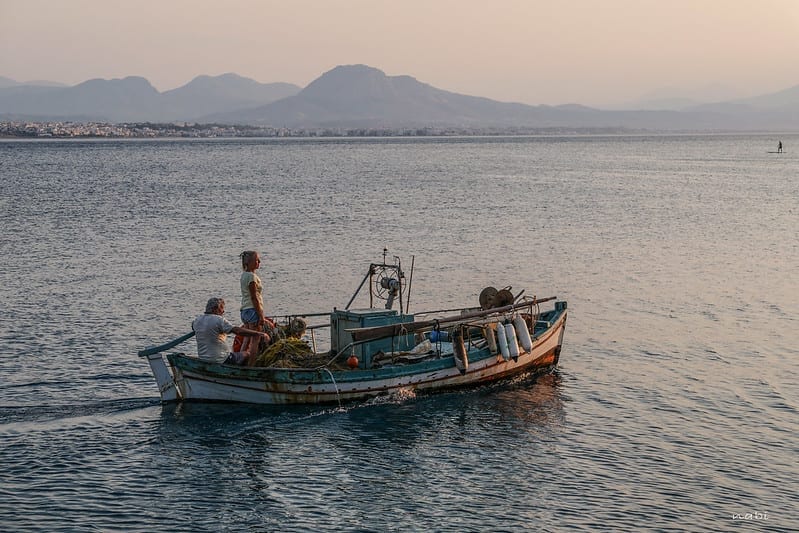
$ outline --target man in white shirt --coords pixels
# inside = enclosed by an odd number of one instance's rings
[[[209,298],[204,314],[197,317],[192,323],[192,327],[196,334],[198,356],[201,360],[210,362],[250,366],[254,365],[259,342],[250,343],[255,349],[250,352],[230,352],[226,341],[228,332],[248,336],[257,336],[269,339],[268,334],[232,325],[229,321],[224,318],[225,304],[223,298]]]

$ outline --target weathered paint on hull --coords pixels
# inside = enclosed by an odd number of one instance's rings
[[[536,338],[531,351],[520,355],[517,361],[503,359],[501,355],[490,356],[470,362],[468,369],[464,375],[455,367],[452,356],[445,357],[430,364],[410,365],[396,369],[396,375],[384,375],[388,372],[363,370],[331,372],[325,369],[316,370],[266,369],[241,369],[215,366],[225,373],[210,371],[194,359],[174,354],[170,355],[171,367],[180,400],[221,401],[268,404],[311,404],[344,402],[395,393],[404,390],[426,391],[443,390],[478,385],[532,371],[545,371],[557,365],[565,328],[566,312],[564,311],[550,328]]]

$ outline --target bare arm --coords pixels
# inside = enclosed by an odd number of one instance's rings
[[[233,333],[246,336],[260,336],[264,337],[268,339],[269,335],[263,332],[260,332],[237,326],[234,326],[231,330]]]

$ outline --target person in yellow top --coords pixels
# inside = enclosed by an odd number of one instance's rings
[[[263,285],[261,280],[255,272],[260,266],[261,262],[260,256],[257,251],[245,251],[240,254],[243,272],[240,279],[241,293],[241,302],[240,315],[244,328],[257,331],[264,331],[264,325],[274,327],[274,323],[265,316],[263,300]],[[250,353],[254,358],[258,350],[258,339],[251,337],[244,337],[241,351]]]

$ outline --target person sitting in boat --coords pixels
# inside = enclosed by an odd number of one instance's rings
[[[249,338],[256,337],[263,338],[268,341],[268,334],[241,327],[235,326],[224,318],[225,304],[224,299],[215,297],[208,300],[204,314],[196,317],[192,324],[192,329],[195,330],[198,356],[202,360],[210,362],[250,366],[254,364],[257,351],[239,352],[231,352],[227,345],[227,334],[232,332]],[[257,347],[259,343],[255,338],[253,345]]]

